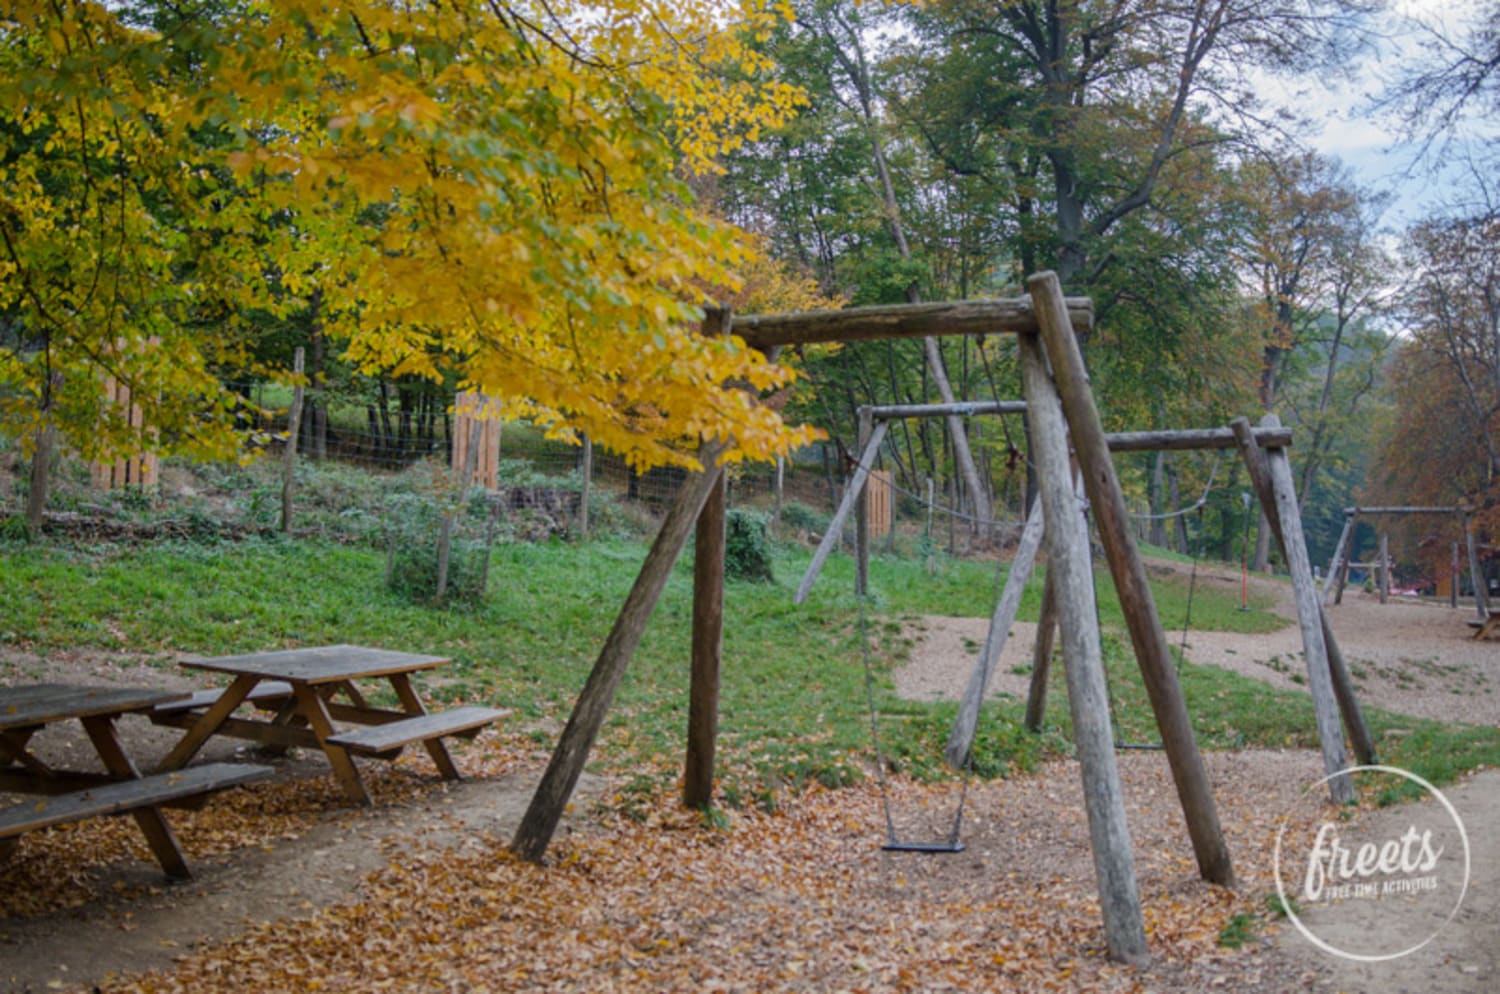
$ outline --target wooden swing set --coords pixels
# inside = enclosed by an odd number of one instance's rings
[[[1087,298],[1064,298],[1056,275],[1047,271],[1027,279],[1029,298],[856,308],[840,311],[736,317],[723,309],[707,313],[704,335],[732,334],[771,357],[788,344],[957,335],[1016,334],[1039,487],[1039,513],[1032,514],[1022,539],[1033,557],[1045,538],[1049,566],[1043,615],[1049,605],[1061,642],[1107,949],[1115,959],[1140,962],[1148,953],[1108,705],[1088,539],[1075,488],[1074,460],[1096,522],[1176,787],[1202,878],[1232,887],[1233,868],[1167,641],[1127,520],[1126,507],[1074,333],[1092,327],[1092,304]],[[723,621],[726,495],[719,442],[704,441],[698,455],[704,470],[689,476],[679,490],[609,633],[511,844],[519,858],[541,862],[673,565],[696,527],[690,688],[683,800],[690,807],[712,803]],[[1291,567],[1322,748],[1333,801],[1352,798],[1340,711],[1363,762],[1374,754],[1316,593],[1284,447],[1291,436],[1270,416],[1259,430],[1241,418],[1229,428],[1202,433],[1142,433],[1140,447],[1239,447]],[[869,460],[861,458],[849,491],[862,489]],[[982,700],[985,679],[976,674],[968,694]],[[1006,589],[991,629],[1003,634],[1000,613],[1011,593]],[[1013,565],[1007,588],[1025,579]]]

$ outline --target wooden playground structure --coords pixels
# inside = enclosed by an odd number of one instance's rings
[[[1089,541],[1077,490],[1080,483],[1105,550],[1187,825],[1201,877],[1215,884],[1233,885],[1235,875],[1171,654],[1133,538],[1126,526],[1126,506],[1110,456],[1111,448],[1238,448],[1291,569],[1322,751],[1332,801],[1352,798],[1344,736],[1346,728],[1360,762],[1373,762],[1373,747],[1319,597],[1304,541],[1286,448],[1291,435],[1270,415],[1258,429],[1242,418],[1225,429],[1107,436],[1103,431],[1075,334],[1092,326],[1092,302],[1082,298],[1065,299],[1055,273],[1040,273],[1027,280],[1029,298],[857,308],[842,311],[739,317],[711,310],[704,321],[704,335],[732,334],[771,357],[788,344],[949,335],[1016,334],[1040,494],[991,626],[992,641],[1007,630],[1031,561],[1045,541],[1049,563],[1040,642],[1059,632],[1107,947],[1113,958],[1136,962],[1149,957],[1115,751],[1095,605]],[[703,471],[690,475],[679,490],[614,623],[512,842],[512,850],[528,861],[542,860],[668,576],[690,533],[696,530],[690,687],[683,801],[699,808],[712,803],[723,621],[726,490],[720,459],[723,443],[705,441],[698,452]],[[861,412],[862,453],[840,514],[865,487],[873,455],[888,419],[906,414],[867,408]],[[969,684],[976,715],[993,654],[987,646]],[[859,562],[867,563],[869,527],[858,527]],[[968,752],[957,727],[948,757]]]

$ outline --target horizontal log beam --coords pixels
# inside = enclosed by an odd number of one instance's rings
[[[1110,450],[1116,452],[1171,450],[1179,451],[1190,450],[1233,449],[1237,446],[1232,430],[1227,428],[1112,433],[1105,436]],[[1254,428],[1253,435],[1260,447],[1266,449],[1285,448],[1292,445],[1293,435],[1291,428]]]
[[[751,346],[762,349],[782,345],[938,336],[1037,332],[1038,326],[1029,298],[1015,298],[847,308],[841,310],[734,316],[730,331]],[[1068,313],[1076,332],[1086,332],[1093,327],[1093,307],[1090,298],[1067,298]]]
[[[877,405],[869,407],[872,417],[877,420],[884,420],[923,417],[970,416],[1001,414],[1024,414],[1027,406],[1025,401],[988,401],[984,402],[963,402],[943,404]]]
[[[1238,445],[1230,428],[1170,430],[1110,433],[1105,436],[1110,451],[1130,451],[1232,449]],[[970,416],[993,414],[1021,414],[1026,412],[1025,401],[989,401],[946,404],[900,405],[876,405],[869,408],[871,415],[878,420],[957,415]],[[1254,438],[1262,448],[1286,448],[1293,444],[1292,428],[1253,428]]]
[[[1426,506],[1386,506],[1368,507],[1360,506],[1358,507],[1347,507],[1343,510],[1346,515],[1419,514],[1452,515],[1458,514],[1461,509],[1455,506],[1444,507]]]

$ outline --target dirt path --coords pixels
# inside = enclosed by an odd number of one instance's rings
[[[1387,901],[1348,902],[1309,909],[1305,918],[1312,933],[1340,949],[1339,941],[1357,938],[1399,950],[1402,931],[1432,925],[1437,935],[1417,952],[1382,962],[1361,962],[1329,954],[1289,924],[1277,932],[1273,946],[1283,962],[1249,990],[1321,990],[1389,994],[1478,994],[1500,990],[1500,771],[1483,771],[1444,792],[1468,829],[1472,877],[1454,920],[1438,928],[1451,906],[1442,902],[1426,917]],[[1330,619],[1364,705],[1436,720],[1500,724],[1500,644],[1471,640],[1470,609],[1395,599],[1384,606],[1373,596],[1349,590],[1342,604],[1329,608]],[[986,619],[922,617],[916,643],[908,662],[893,675],[898,694],[915,700],[955,699],[960,697],[988,628]],[[1194,662],[1222,667],[1278,687],[1305,691],[1305,666],[1298,627],[1291,623],[1278,632],[1252,635],[1194,631],[1187,636],[1187,656]],[[1431,800],[1362,814],[1349,831],[1365,838],[1399,838],[1408,827],[1444,820],[1439,802]],[[1026,697],[1035,624],[1015,623],[990,688],[990,694]],[[1255,589],[1292,622],[1295,618],[1289,585],[1256,578]],[[1227,804],[1226,790],[1268,790],[1263,779],[1241,776],[1236,784],[1215,780],[1216,794]],[[1203,570],[1199,582],[1240,584],[1237,572]],[[1319,775],[1318,763],[1310,754],[1295,775],[1309,780]],[[1233,753],[1210,758],[1222,771],[1235,768]],[[1125,755],[1121,769],[1130,770],[1140,759]],[[1263,864],[1270,854],[1257,851],[1255,858]],[[1245,754],[1244,762],[1263,762]]]

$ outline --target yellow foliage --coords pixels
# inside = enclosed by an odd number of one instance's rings
[[[800,99],[746,43],[783,15],[761,0],[649,0],[399,3],[358,0],[278,0],[196,12],[143,3],[16,2],[0,15],[0,134],[5,134],[0,310],[19,315],[25,344],[0,362],[8,421],[36,422],[40,400],[82,447],[119,444],[118,432],[93,433],[101,368],[130,383],[162,442],[179,449],[221,450],[234,446],[233,401],[214,374],[247,363],[249,314],[285,318],[315,305],[325,333],[347,342],[347,355],[365,369],[436,377],[446,369],[562,435],[582,430],[638,465],[691,464],[698,438],[733,439],[731,458],[767,458],[810,437],[748,401],[734,383],[772,390],[793,375],[733,341],[705,341],[697,331],[704,286],[736,288],[755,255],[744,234],[696,209],[680,174],[711,169],[717,158],[760,129],[781,124]],[[137,26],[174,13],[181,19],[160,33]],[[61,397],[45,386],[64,371]]]

